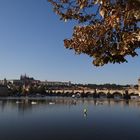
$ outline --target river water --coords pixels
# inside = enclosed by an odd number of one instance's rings
[[[85,98],[79,98],[75,99],[67,97],[46,97],[42,98],[6,98],[0,99],[0,140],[140,140],[140,101],[130,100],[117,100]]]

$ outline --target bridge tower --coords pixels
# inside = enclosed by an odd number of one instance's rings
[[[138,80],[138,91],[140,95],[140,77]]]

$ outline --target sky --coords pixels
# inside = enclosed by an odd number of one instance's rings
[[[74,51],[70,50],[64,48],[63,39],[71,37],[74,24],[73,22],[66,22],[60,21],[58,16],[53,12],[52,7],[46,0],[0,0],[0,79],[18,79],[21,74],[26,74],[30,76],[40,80],[59,81],[70,81],[74,83],[79,83],[88,84],[86,83],[97,84],[111,83],[122,84],[137,84],[137,81],[140,76],[140,56],[133,58],[128,58],[129,63],[119,64],[109,64],[102,67],[96,67],[92,65],[92,60],[89,56],[85,55],[75,55]],[[139,49],[138,51],[139,55],[140,53]]]

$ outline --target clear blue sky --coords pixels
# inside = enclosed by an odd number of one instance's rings
[[[71,81],[75,83],[97,83],[95,84],[104,83],[129,84],[133,84],[137,83],[137,80],[140,75],[140,56],[135,58],[129,58],[129,63],[121,64],[122,65],[116,64],[110,64],[103,67],[97,68],[92,65],[92,59],[85,55],[75,55],[73,51],[65,49],[63,45],[63,39],[71,37],[73,25],[75,25],[71,22],[67,23],[60,21],[58,16],[52,12],[52,8],[50,4],[45,0],[0,0],[0,79],[3,79],[5,77],[8,79],[19,78],[20,74],[27,74],[34,77],[35,79],[46,80]]]

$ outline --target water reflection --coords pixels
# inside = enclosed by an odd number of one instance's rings
[[[79,98],[75,99],[66,97],[67,98],[61,97],[55,97],[37,98],[27,98],[24,97],[20,98],[4,98],[0,99],[0,110],[3,111],[4,111],[7,106],[11,106],[11,108],[18,108],[18,110],[21,114],[22,111],[23,113],[26,112],[33,110],[31,109],[33,108],[41,106],[47,106],[45,107],[53,106],[64,105],[68,105],[70,109],[72,106],[81,105],[88,105],[88,104],[96,106],[109,106],[109,107],[118,105],[122,107],[127,107],[125,106],[134,107],[140,107],[140,101],[138,100],[122,100],[106,99],[102,99],[84,98]],[[84,108],[84,116],[87,116],[87,110],[88,109]]]
[[[84,117],[87,117],[87,109],[84,109]]]
[[[30,139],[37,140],[47,139],[52,140],[63,140],[67,139],[78,140],[92,139],[97,140],[130,140],[140,139],[139,131],[140,129],[140,101],[130,100],[122,100],[104,99],[82,98],[56,97],[34,98],[25,98],[6,98],[0,99],[0,140],[17,140],[21,139],[32,140]]]

